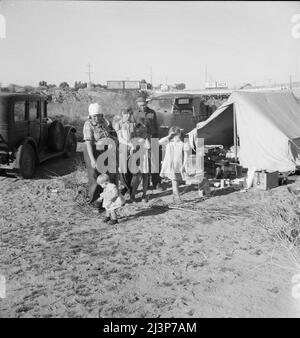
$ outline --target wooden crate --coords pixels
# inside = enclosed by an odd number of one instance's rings
[[[272,172],[262,171],[256,171],[254,174],[253,187],[256,189],[266,190],[274,188],[279,186],[279,172],[277,171]]]

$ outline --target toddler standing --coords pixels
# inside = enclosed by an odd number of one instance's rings
[[[99,175],[97,179],[97,183],[103,188],[103,192],[101,193],[99,198],[100,199],[96,200],[100,202],[103,201],[102,207],[106,209],[106,217],[103,222],[109,222],[110,225],[114,225],[114,224],[118,223],[116,211],[118,209],[125,204],[125,202],[124,198],[119,192],[117,186],[109,181],[109,176],[106,174],[102,174],[104,175]]]

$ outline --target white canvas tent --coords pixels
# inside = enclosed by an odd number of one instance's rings
[[[239,145],[239,160],[241,165],[246,168],[255,169],[277,170],[281,172],[292,171],[300,164],[300,104],[292,92],[256,92],[238,91],[231,94],[228,100],[222,105],[205,121],[198,123],[195,129],[190,132],[189,135],[191,142],[196,136],[204,139],[204,143],[208,145],[217,144],[221,144],[225,146]]]

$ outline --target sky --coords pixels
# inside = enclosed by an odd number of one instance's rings
[[[0,32],[0,83],[4,84],[37,85],[40,80],[56,84],[66,81],[71,85],[76,81],[88,82],[88,63],[91,64],[92,82],[104,84],[109,80],[151,80],[154,85],[167,82],[171,84],[184,82],[189,90],[204,88],[205,79],[212,81],[227,82],[232,87],[250,83],[254,85],[287,82],[290,78],[300,81],[300,24],[298,38],[291,33],[297,23],[292,21],[293,16],[298,13],[300,23],[300,2],[276,1],[261,2],[201,1],[71,1],[28,1],[0,0],[0,19],[4,17],[6,22],[5,36]]]

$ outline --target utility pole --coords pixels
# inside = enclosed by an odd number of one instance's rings
[[[292,78],[291,74],[289,78],[290,84],[290,90],[292,90]]]
[[[89,78],[89,84],[91,84],[91,76],[92,72],[91,71],[91,66],[89,62],[88,65],[88,73],[87,71]]]
[[[152,67],[150,67],[150,83],[153,88],[152,79]]]

